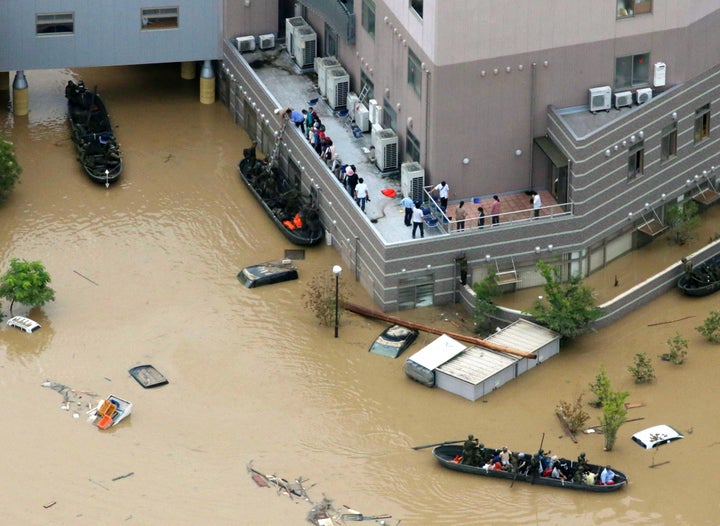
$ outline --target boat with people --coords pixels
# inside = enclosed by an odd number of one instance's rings
[[[678,282],[678,287],[685,295],[699,297],[709,295],[720,290],[720,254],[718,254],[701,264],[695,266],[688,260],[684,259],[685,267],[685,272]]]
[[[555,478],[545,470],[542,475],[539,470],[534,474],[520,467],[515,471],[513,466],[508,466],[504,469],[493,469],[492,464],[476,465],[463,462],[462,458],[464,445],[446,443],[433,447],[432,454],[442,466],[455,471],[514,482],[518,481],[538,485],[601,493],[614,492],[624,487],[629,483],[625,473],[612,469],[613,477],[612,483],[606,484],[600,484],[601,474],[606,466],[585,463],[552,457],[564,471],[563,476]],[[484,452],[491,458],[500,455],[504,450],[485,448]],[[526,458],[529,466],[531,455],[524,453],[518,453],[520,463]],[[579,477],[574,477],[578,469],[582,470]]]
[[[78,159],[89,177],[96,182],[103,183],[107,186],[119,178],[123,170],[123,163],[121,153],[104,103],[97,93],[97,88],[91,92],[87,90],[82,80],[77,83],[69,80],[65,90],[68,107],[68,115],[71,128],[71,137],[76,148]]]
[[[318,208],[310,203],[308,197],[302,194],[299,188],[291,183],[285,175],[276,167],[271,167],[266,160],[262,161],[245,152],[245,156],[239,163],[238,167],[241,178],[269,216],[289,241],[300,246],[310,246],[318,244],[323,238],[324,230],[321,222]]]

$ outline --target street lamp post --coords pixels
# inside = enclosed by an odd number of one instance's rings
[[[336,339],[338,337],[339,319],[339,277],[343,269],[338,265],[334,265],[332,270],[335,277],[335,314],[335,331],[334,335]]]

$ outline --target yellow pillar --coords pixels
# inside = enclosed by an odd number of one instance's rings
[[[190,61],[186,61],[181,63],[181,78],[185,80],[191,80],[195,78],[196,74],[195,66],[195,62]]]
[[[213,104],[215,101],[215,76],[210,61],[206,60],[203,64],[200,75],[200,102],[203,104]]]
[[[24,116],[29,114],[29,104],[28,85],[23,71],[19,70],[16,73],[13,83],[13,111],[16,116]]]
[[[9,91],[9,81],[10,77],[9,72],[0,72],[0,91]]]

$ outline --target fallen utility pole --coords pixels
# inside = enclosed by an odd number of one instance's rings
[[[530,359],[538,359],[535,354],[516,350],[484,340],[484,339],[438,329],[428,326],[408,321],[351,303],[346,302],[343,306],[347,310],[354,313],[410,328],[434,334],[440,335],[445,334],[454,339],[468,343],[481,346],[489,349]]]

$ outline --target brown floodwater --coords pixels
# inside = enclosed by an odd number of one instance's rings
[[[405,525],[546,524],[717,524],[720,459],[720,419],[715,388],[720,352],[694,331],[711,309],[717,309],[720,296],[689,299],[673,291],[607,329],[578,339],[554,358],[476,402],[412,382],[402,372],[403,359],[435,338],[423,333],[406,355],[395,361],[366,352],[384,324],[349,314],[343,316],[338,339],[303,306],[302,295],[311,277],[342,263],[332,248],[323,245],[306,250],[298,281],[252,290],[242,288],[234,276],[245,265],[281,257],[289,246],[237,177],[236,163],[249,139],[221,104],[200,105],[197,81],[181,81],[179,65],[28,72],[31,115],[17,118],[2,109],[0,130],[14,142],[24,173],[10,200],[0,207],[0,268],[4,271],[13,257],[42,261],[51,275],[57,299],[41,308],[14,307],[44,325],[31,336],[3,325],[0,331],[0,440],[3,456],[0,507],[3,525],[127,524],[302,525],[311,505],[254,484],[245,465],[292,480],[302,475],[312,501],[327,495],[339,509],[345,504],[368,514],[388,513]],[[591,462],[611,464],[629,475],[630,486],[616,494],[598,495],[474,478],[439,468],[428,450],[412,451],[411,446],[462,438],[473,432],[486,444],[531,452],[539,447],[573,459],[583,450]],[[65,119],[64,85],[71,78],[96,86],[109,107],[126,163],[121,182],[108,188],[90,183],[77,162]],[[642,419],[622,426],[614,451],[604,453],[602,435],[580,434],[577,444],[564,436],[553,410],[557,403],[584,394],[602,365],[616,389],[630,391],[629,401],[643,403],[627,416]],[[104,433],[86,422],[86,404],[97,399],[114,393],[135,403],[132,416]],[[664,422],[687,434],[685,439],[650,453],[629,440],[633,432]],[[471,326],[468,314],[448,306],[401,313],[413,320],[454,331]],[[151,363],[170,379],[169,385],[144,391],[126,372],[131,366]],[[638,351],[652,356],[658,380],[650,385],[635,385],[626,369]],[[677,367],[657,358],[677,332],[689,340],[687,363]],[[667,244],[658,242],[634,257],[628,272],[650,269]],[[367,293],[346,272],[340,277],[354,301],[371,306]],[[77,390],[67,411],[59,394],[40,385],[49,379]],[[598,424],[599,411],[588,406],[589,426]],[[622,286],[634,276],[621,274]]]

